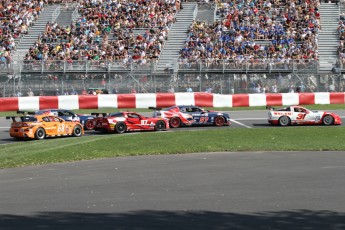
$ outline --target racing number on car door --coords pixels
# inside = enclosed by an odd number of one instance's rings
[[[59,124],[57,130],[58,133],[62,133],[65,132],[65,124]]]
[[[207,123],[207,122],[209,119],[209,117],[200,117],[200,118],[199,122],[202,123]]]
[[[141,120],[141,125],[147,125],[148,121],[149,120]]]
[[[306,115],[307,114],[301,113],[297,115],[296,120],[304,120],[304,119]]]

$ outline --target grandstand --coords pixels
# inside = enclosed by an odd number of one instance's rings
[[[205,1],[153,0],[149,2],[129,0],[125,1],[97,0],[78,1],[46,0],[11,1],[0,0],[0,8],[4,10],[0,18],[0,80],[2,96],[27,96],[29,87],[36,95],[57,95],[81,93],[89,88],[105,88],[112,93],[131,93],[182,92],[191,91],[221,93],[267,93],[288,92],[343,91],[344,81],[343,77],[345,54],[345,12],[343,3],[323,2],[316,0],[303,1],[269,0],[252,1],[226,0]]]

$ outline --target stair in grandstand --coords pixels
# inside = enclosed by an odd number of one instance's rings
[[[213,4],[199,4],[198,7],[198,11],[196,19],[200,21],[206,21],[208,23],[212,23],[214,22],[216,17],[215,13],[215,5]]]
[[[64,9],[62,7],[59,15],[57,19],[56,18],[56,23],[63,27],[70,26],[72,23],[73,22],[72,15],[74,11],[74,9]]]
[[[179,51],[183,48],[187,35],[188,29],[191,24],[196,17],[197,9],[197,4],[193,3],[187,3],[183,2],[183,9],[178,12],[176,16],[177,21],[171,26],[167,41],[166,42],[157,64],[156,69],[157,72],[161,72],[167,69],[174,68],[174,64],[178,59],[179,55]]]
[[[31,46],[35,45],[34,44],[37,40],[39,35],[44,32],[47,22],[51,22],[53,17],[54,11],[60,6],[58,5],[47,5],[39,16],[39,17],[32,27],[29,30],[28,34],[24,35],[20,40],[17,45],[16,50],[13,55],[15,57],[19,58],[24,56]]]
[[[338,58],[337,50],[339,45],[339,35],[337,31],[337,27],[338,25],[340,12],[339,11],[339,6],[334,3],[322,3],[320,6],[320,11],[321,19],[320,17],[321,27],[321,31],[319,31],[318,42],[318,50],[319,58],[320,72],[330,72],[334,66]]]

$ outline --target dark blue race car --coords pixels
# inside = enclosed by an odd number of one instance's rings
[[[210,110],[206,110],[197,106],[174,106],[166,109],[162,109],[150,107],[155,110],[154,116],[157,116],[169,119],[169,124],[171,128],[176,128],[181,126],[202,125],[213,125],[217,126],[230,125],[230,117],[228,114],[221,112]]]
[[[59,109],[47,109],[43,110],[39,110],[33,113],[38,115],[41,114],[49,114],[57,116],[65,120],[70,121],[78,121],[83,125],[85,130],[90,130],[94,129],[94,116],[85,114],[76,114],[73,112],[69,110]]]

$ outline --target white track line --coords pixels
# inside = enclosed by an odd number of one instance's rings
[[[0,127],[0,129],[9,129],[11,127]]]
[[[251,120],[267,120],[267,118],[237,118],[233,120],[239,121],[244,120],[242,121]]]
[[[253,127],[249,126],[248,126],[242,123],[232,119],[230,119],[230,121],[246,128],[252,129],[251,128]]]

